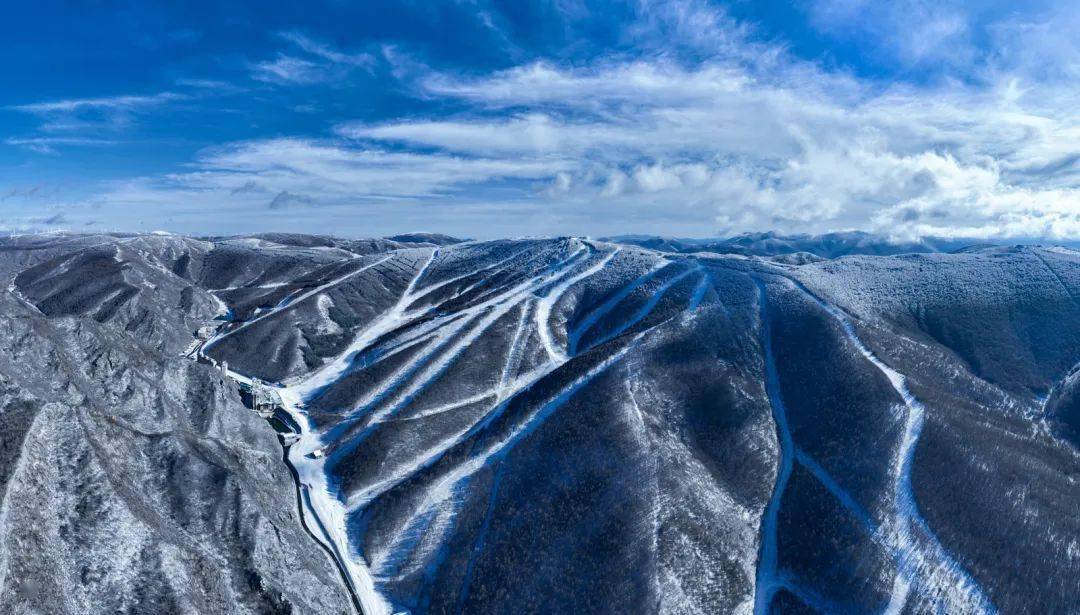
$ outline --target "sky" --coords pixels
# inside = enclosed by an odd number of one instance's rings
[[[368,237],[423,230],[479,238],[574,234],[597,236],[634,233],[697,237],[775,230],[785,234],[861,230],[899,238],[946,237],[1080,239],[1080,0],[1015,2],[816,0],[639,0],[631,2],[511,0],[316,2],[42,2],[0,7],[0,231],[164,231],[201,235],[286,231]]]

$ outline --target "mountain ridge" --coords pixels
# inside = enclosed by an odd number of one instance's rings
[[[8,339],[59,341],[79,351],[64,370],[106,392],[130,378],[109,365],[157,365],[175,398],[185,382],[215,382],[212,421],[259,423],[223,378],[276,393],[277,408],[302,431],[284,453],[301,480],[301,509],[292,513],[326,526],[324,539],[340,553],[336,566],[355,582],[366,612],[525,609],[652,612],[822,609],[837,612],[903,607],[909,612],[1060,611],[1075,593],[1080,547],[1075,544],[1080,462],[1075,443],[1075,374],[1080,358],[1080,253],[1031,247],[986,247],[960,251],[789,262],[754,256],[659,251],[574,237],[455,243],[342,242],[306,237],[196,238],[126,235],[0,239],[0,271],[9,279],[5,310],[45,332],[70,327],[115,335],[123,344],[90,343],[77,334],[9,332]],[[300,569],[264,559],[265,574],[321,575],[322,584],[289,584],[279,601],[305,611],[317,596],[347,610],[349,597],[316,544],[298,532],[310,555]],[[44,389],[42,376],[5,362],[0,374],[23,389]],[[224,595],[188,572],[191,601]],[[200,477],[194,458],[154,472]],[[153,423],[121,395],[126,424]],[[165,610],[185,594],[151,582]],[[100,611],[102,586],[91,581],[85,610]],[[199,362],[176,358],[196,338]],[[4,510],[28,500],[7,491]],[[0,553],[5,566],[17,559],[9,544]],[[23,406],[13,400],[3,410],[15,417]],[[199,397],[174,405],[192,413]],[[154,580],[152,563],[134,579]],[[13,463],[34,454],[22,446]],[[30,600],[17,588],[8,600]],[[149,603],[124,594],[128,606]],[[108,544],[92,538],[81,549]]]

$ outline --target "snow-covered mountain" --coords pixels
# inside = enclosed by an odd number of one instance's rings
[[[785,235],[774,232],[747,233],[725,238],[703,239],[681,239],[642,235],[633,235],[610,238],[614,242],[636,245],[664,252],[690,253],[707,252],[761,256],[780,256],[805,255],[804,261],[819,258],[828,259],[851,255],[895,255],[915,253],[932,253],[953,252],[968,249],[979,249],[996,245],[1009,245],[1003,242],[971,239],[925,238],[913,240],[901,240],[859,231],[849,231],[813,235],[807,234]]]
[[[1080,591],[1080,303],[1080,253],[1064,248],[976,247],[952,253],[857,256],[788,258],[759,258],[753,249],[737,253],[568,238],[472,242],[423,234],[362,241],[288,235],[195,239],[173,236],[60,236],[0,239],[5,351],[0,357],[0,605],[5,611],[88,612],[491,612],[704,613],[751,612],[1030,613],[1070,612]]]

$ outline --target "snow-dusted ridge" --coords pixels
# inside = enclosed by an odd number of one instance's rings
[[[337,443],[325,441],[325,433],[314,427],[303,408],[317,392],[331,386],[346,374],[353,359],[386,334],[423,317],[426,312],[409,310],[422,298],[452,283],[505,266],[516,254],[469,272],[424,287],[421,281],[440,253],[436,247],[419,267],[395,303],[366,327],[338,357],[311,373],[287,383],[272,385],[282,399],[282,407],[301,428],[300,438],[289,448],[289,459],[298,474],[307,514],[322,533],[326,545],[338,560],[366,615],[389,614],[394,610],[379,592],[364,555],[357,552],[348,535],[346,516],[461,441],[477,426],[464,430],[441,445],[421,455],[423,461],[366,490],[352,494],[345,502],[330,488],[326,471],[327,448]],[[590,262],[581,260],[589,253],[599,251],[596,246],[575,240],[570,254],[534,276],[489,297],[444,324],[401,346],[422,343],[423,336],[445,342],[427,345],[429,355],[441,356],[419,371],[415,391],[434,380],[467,347],[512,309],[528,304],[549,357],[548,363],[514,379],[503,378],[498,389],[447,406],[459,406],[494,397],[494,411],[569,360],[568,349],[558,348],[549,330],[552,308],[569,288],[603,270],[620,251],[620,247],[612,247]],[[387,261],[388,255],[282,303],[239,326],[219,333],[201,346],[200,353],[210,350],[219,342]],[[453,485],[486,464],[487,460],[530,430],[527,423],[505,442],[480,455],[456,471],[424,506],[433,506],[451,497]],[[580,387],[624,355],[631,348],[629,344],[568,386],[537,413],[533,420],[540,420]],[[395,410],[393,405],[366,416],[369,431]],[[250,385],[251,379],[229,369],[230,377]],[[396,396],[398,406],[409,402],[410,394],[408,390]],[[368,395],[369,404],[382,396],[377,389]],[[381,556],[371,563],[374,570],[380,570]],[[428,417],[448,408],[427,412]],[[449,346],[444,343],[461,333]]]
[[[918,585],[927,599],[938,602],[938,607],[952,613],[995,613],[996,609],[987,599],[978,583],[945,550],[922,517],[915,499],[911,483],[913,457],[925,420],[926,409],[907,387],[905,376],[878,358],[860,339],[849,316],[814,293],[798,282],[793,282],[794,286],[807,295],[839,323],[847,338],[860,354],[885,376],[905,406],[902,435],[894,455],[894,520],[890,527],[880,529],[887,535],[886,542],[894,552],[898,567],[886,613],[892,615],[903,612],[913,585]]]
[[[488,242],[405,249],[371,257],[362,267],[281,299],[271,283],[259,288],[275,301],[245,322],[227,325],[202,348],[210,355],[249,361],[232,372],[264,369],[237,349],[274,339],[273,361],[290,361],[317,330],[348,337],[329,353],[313,345],[307,369],[293,362],[273,386],[302,434],[288,455],[300,478],[307,516],[338,560],[366,614],[433,608],[506,608],[526,599],[516,588],[533,587],[527,579],[503,580],[489,562],[516,557],[515,544],[527,544],[555,567],[584,557],[571,528],[619,527],[627,535],[600,550],[645,549],[648,559],[622,571],[649,570],[654,580],[634,586],[662,594],[657,603],[710,612],[771,612],[781,600],[797,600],[813,608],[907,612],[931,607],[963,613],[993,613],[1002,597],[999,574],[965,535],[950,535],[950,554],[927,521],[911,481],[912,463],[927,416],[958,430],[965,426],[940,400],[915,398],[900,370],[873,353],[847,307],[855,303],[864,314],[887,304],[851,285],[839,300],[808,281],[813,275],[861,272],[863,256],[809,265],[777,263],[756,257],[659,253],[573,238],[552,241]],[[880,381],[897,426],[878,447],[892,455],[887,470],[866,484],[884,486],[869,497],[836,458],[819,457],[822,436],[789,426],[777,364],[790,358],[773,350],[769,319],[801,318],[800,301],[837,323],[822,334],[860,358],[861,368],[885,377],[836,382],[835,399],[846,399],[843,387]],[[851,553],[836,552],[782,519],[819,510],[806,494],[814,488],[833,500],[858,525],[859,557],[890,573],[864,580],[865,596],[823,583],[789,546],[809,543],[818,563],[850,574]],[[873,259],[894,271],[993,266],[1020,258],[973,254]],[[990,408],[1021,393],[995,385],[993,377],[947,365],[940,370],[988,398],[970,401]],[[1046,289],[1067,306],[1075,279],[1067,261],[1051,260]],[[692,475],[710,500],[681,511],[681,481]],[[634,467],[642,450],[651,455],[648,486],[620,476],[620,466]],[[371,306],[359,322],[324,326],[330,311]],[[768,475],[774,462],[776,480],[763,495],[739,489]],[[1000,442],[1018,443],[1011,416],[1001,415]],[[610,413],[621,406],[633,417],[632,439]],[[986,485],[1009,480],[975,459]],[[568,506],[581,526],[550,524]],[[733,428],[717,417],[733,408],[745,418]],[[573,572],[618,582],[600,567]],[[563,572],[567,596],[588,602]],[[1071,253],[1045,251],[1034,258],[1070,259]],[[940,386],[919,372],[919,391]],[[1042,452],[1059,444],[1039,440],[1029,444]],[[743,444],[737,466],[725,450]],[[579,512],[565,492],[591,505]],[[554,599],[536,588],[528,600]],[[985,497],[982,485],[961,497]],[[949,347],[925,361],[953,356]],[[507,511],[530,516],[518,525]],[[799,384],[786,375],[785,392]],[[802,343],[784,336],[785,349]],[[921,330],[908,334],[927,344]],[[556,578],[541,568],[536,578]]]

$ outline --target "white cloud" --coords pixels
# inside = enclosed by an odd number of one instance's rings
[[[333,205],[437,199],[458,194],[465,187],[487,182],[512,180],[531,181],[554,177],[564,168],[558,163],[531,161],[513,161],[442,154],[426,155],[357,148],[340,143],[293,139],[275,139],[240,143],[205,152],[193,165],[194,171],[157,178],[143,178],[117,183],[97,200],[101,203],[139,207],[166,206],[180,211],[192,203],[216,204],[224,211],[242,211],[267,208],[267,195],[275,195],[270,201],[272,210],[301,202]]]
[[[1034,78],[1080,76],[1080,40],[1074,35],[1080,23],[1080,5],[1074,2],[1051,2],[1047,0],[1032,0],[1026,3],[996,2],[971,3],[958,0],[897,0],[893,2],[871,2],[867,0],[812,0],[806,4],[810,25],[831,38],[857,44],[865,59],[875,63],[893,63],[922,75],[954,77],[992,82],[1010,74]]]
[[[1044,80],[1060,80],[1066,82],[1080,79],[1080,39],[1075,35],[1080,29],[1080,5],[1074,2],[1064,2],[1039,15],[1022,17],[1013,15],[988,25],[986,29],[991,43],[988,58],[989,68],[992,74],[1021,74]]]
[[[9,138],[4,141],[8,145],[24,147],[38,153],[47,154],[55,153],[55,148],[62,146],[98,146],[113,145],[117,143],[115,140],[75,137],[29,137],[27,138]]]
[[[444,230],[475,236],[528,232],[607,234],[637,231],[692,235],[774,229],[786,232],[819,232],[857,228],[900,235],[1080,237],[1080,95],[1068,80],[1061,86],[1028,76],[1022,54],[1005,51],[986,60],[979,81],[942,81],[932,86],[885,86],[790,58],[783,50],[750,41],[746,30],[702,0],[642,0],[638,5],[641,21],[624,34],[657,51],[628,61],[610,57],[573,68],[544,60],[480,76],[433,71],[388,46],[382,52],[394,75],[420,99],[468,110],[452,117],[400,118],[384,122],[348,122],[334,127],[336,139],[270,139],[230,144],[201,154],[186,172],[116,184],[96,201],[102,208],[152,207],[189,216],[256,215],[277,219],[310,211],[363,217],[365,235],[379,226],[404,231],[411,220],[445,222]],[[972,18],[952,4],[933,5],[910,0],[890,31],[880,30],[899,8],[872,6],[860,0],[815,3],[822,30],[858,23],[861,36],[879,36],[881,45],[910,65],[974,61]],[[276,83],[315,83],[373,66],[371,55],[346,53],[297,33],[284,33],[291,50],[254,67],[254,77]],[[995,37],[1023,41],[1041,28],[1037,22],[999,22]],[[664,44],[693,47],[693,63],[663,52]],[[1067,51],[1071,43],[1048,36],[1047,47]],[[1066,70],[1076,56],[1067,56],[1054,70]]]
[[[336,50],[324,43],[317,41],[297,32],[285,32],[280,34],[281,38],[295,45],[303,51],[336,64],[348,65],[369,68],[374,64],[375,58],[367,53],[348,54]]]
[[[259,81],[282,84],[310,84],[322,81],[327,78],[324,68],[320,65],[314,62],[290,56],[280,54],[274,59],[257,63],[252,66],[252,78]]]
[[[297,32],[283,32],[278,35],[307,56],[301,57],[279,52],[274,59],[254,63],[251,67],[251,75],[253,79],[269,83],[288,85],[308,85],[317,83],[330,82],[344,78],[354,69],[370,70],[375,64],[375,57],[366,53],[349,54],[339,51],[324,43],[317,41]]]
[[[199,93],[210,93],[222,95],[236,94],[243,91],[243,89],[227,81],[212,79],[190,78],[180,78],[175,81],[176,85],[194,89],[202,92]]]
[[[660,163],[645,165],[639,165],[634,170],[632,176],[638,188],[644,192],[651,193],[682,189],[683,188],[698,188],[704,185],[711,175],[710,171],[704,164],[679,165],[667,167]]]
[[[113,139],[105,139],[131,126],[138,117],[153,110],[175,102],[190,99],[188,95],[167,91],[149,95],[123,95],[106,97],[80,98],[38,102],[12,106],[7,109],[34,115],[40,119],[39,131],[49,136],[37,135],[20,139],[8,139],[9,144],[21,145],[42,153],[53,153],[58,145],[102,145],[114,143]]]
[[[455,151],[468,151],[481,154],[498,154],[532,152],[538,153],[553,152],[569,146],[560,140],[559,128],[550,117],[540,114],[494,121],[418,121],[368,125],[361,123],[347,123],[336,128],[337,133],[349,138],[431,145]]]
[[[639,0],[636,4],[637,20],[624,34],[624,39],[636,47],[656,50],[665,54],[682,47],[711,57],[720,57],[748,59],[770,51],[766,46],[752,43],[750,28],[735,21],[720,7],[705,0]]]
[[[687,69],[662,61],[638,62],[565,71],[540,63],[473,79],[433,73],[420,81],[430,95],[465,99],[485,110],[483,116],[452,120],[420,120],[379,124],[345,124],[337,130],[345,136],[475,156],[495,156],[514,161],[557,160],[573,169],[573,177],[557,179],[558,191],[544,191],[552,209],[618,204],[630,211],[671,211],[734,231],[777,228],[788,231],[864,228],[892,233],[955,235],[957,228],[974,235],[1033,235],[1075,236],[1080,233],[1080,148],[1076,93],[1035,84],[1026,89],[1012,79],[995,88],[944,86],[930,90],[895,88],[877,93],[821,72],[790,71],[770,80],[723,62]],[[522,109],[522,114],[505,118],[500,111]],[[821,86],[840,82],[836,92]]]
[[[824,33],[840,39],[855,39],[887,59],[897,61],[906,66],[945,65],[952,67],[970,67],[977,55],[972,18],[964,7],[948,1],[904,0],[888,3],[879,3],[862,0],[816,0],[808,4],[810,23]]]
[[[526,66],[476,79],[431,74],[419,80],[429,96],[466,99],[483,111],[457,119],[397,121],[379,124],[347,123],[335,128],[342,141],[279,139],[238,143],[205,153],[188,173],[130,183],[113,190],[104,200],[116,203],[219,203],[264,210],[270,195],[302,195],[321,206],[390,207],[444,204],[478,215],[491,216],[484,204],[505,206],[500,222],[509,225],[544,211],[557,232],[604,233],[643,230],[690,234],[776,229],[793,233],[858,228],[897,234],[1080,237],[1080,171],[1077,145],[1080,135],[1074,93],[1011,81],[991,90],[946,86],[932,91],[895,88],[878,93],[844,83],[835,92],[824,86],[837,78],[796,71],[769,80],[724,64],[687,69],[660,60],[562,71],[546,64]],[[392,219],[398,210],[388,208],[382,215]]]
[[[744,87],[749,78],[745,72],[734,66],[707,64],[690,73],[672,63],[660,61],[639,61],[626,64],[615,64],[569,72],[543,62],[524,65],[483,78],[469,79],[433,72],[421,80],[422,87],[430,94],[456,97],[489,106],[532,104],[580,107],[617,103],[636,105],[678,105],[713,100]]]
[[[158,105],[169,102],[184,99],[183,95],[171,92],[162,92],[152,95],[125,95],[109,97],[87,98],[60,100],[17,105],[10,107],[15,110],[40,115],[87,110],[127,110]]]

